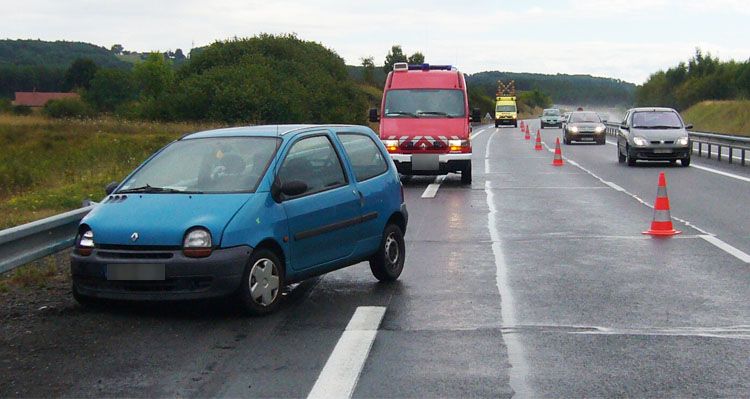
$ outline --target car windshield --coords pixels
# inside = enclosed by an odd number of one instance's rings
[[[513,105],[498,105],[496,108],[496,112],[514,112],[516,111],[516,107]]]
[[[633,128],[647,128],[677,129],[682,128],[682,123],[680,118],[675,112],[669,111],[658,111],[654,112],[650,111],[651,112],[636,112],[633,116]]]
[[[171,144],[158,153],[124,183],[117,193],[139,192],[154,193],[200,193],[253,192],[259,182],[276,151],[279,140],[271,137],[223,137],[180,140]]]
[[[386,95],[384,111],[384,117],[446,117],[450,118],[457,117],[466,117],[464,92],[460,90],[444,89],[399,89],[397,90],[389,90]]]
[[[598,114],[589,112],[587,113],[572,113],[570,116],[570,123],[600,123],[601,121]]]
[[[548,116],[559,116],[561,115],[560,111],[555,109],[550,109],[552,110],[545,110],[543,111],[543,115]]]

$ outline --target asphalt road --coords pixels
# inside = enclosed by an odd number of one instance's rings
[[[46,337],[45,345],[36,347],[36,360],[5,359],[1,370],[15,370],[0,379],[0,397],[307,397],[342,392],[353,397],[746,397],[750,391],[750,263],[741,255],[749,253],[750,169],[694,158],[690,168],[655,163],[632,168],[617,163],[614,145],[563,145],[564,167],[551,166],[557,129],[542,129],[544,151],[536,151],[516,128],[475,127],[472,186],[461,185],[459,176],[412,178],[404,181],[410,220],[406,236],[407,256],[404,273],[395,284],[376,283],[365,263],[299,284],[288,291],[279,313],[263,318],[247,318],[229,304],[209,302],[137,306],[125,305],[89,310],[73,304],[45,317],[35,330],[8,337],[3,344],[31,345],[37,335]],[[683,234],[660,240],[640,234],[651,226],[658,174],[665,171],[672,215]],[[376,317],[363,321],[353,315],[374,309]]]

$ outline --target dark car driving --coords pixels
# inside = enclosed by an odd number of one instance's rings
[[[571,112],[567,120],[563,125],[563,142],[570,145],[573,141],[594,142],[601,145],[605,144],[605,136],[606,126],[602,123],[598,114],[594,112]]]

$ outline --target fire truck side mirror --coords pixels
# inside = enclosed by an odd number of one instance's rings
[[[379,110],[376,108],[370,108],[369,111],[369,121],[372,122],[379,122],[380,120]]]
[[[471,122],[481,122],[481,112],[480,108],[474,108],[472,111],[471,118]]]

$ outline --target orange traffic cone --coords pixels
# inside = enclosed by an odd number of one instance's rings
[[[562,166],[564,165],[563,160],[561,155],[561,151],[559,137],[556,140],[556,144],[554,153],[554,157],[552,165],[555,166]]]
[[[534,149],[538,151],[543,149],[540,134],[540,130],[537,131],[536,143]]]
[[[525,140],[529,140],[531,139],[530,136],[530,132],[529,127],[530,126],[526,125],[525,136]]]
[[[524,121],[522,120],[520,124],[520,127],[523,132],[524,129]]]
[[[665,176],[663,172],[661,172],[659,177],[657,195],[654,206],[654,214],[651,229],[642,233],[654,236],[670,236],[682,233],[680,231],[674,230],[670,214],[670,209],[666,186]]]

